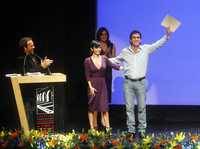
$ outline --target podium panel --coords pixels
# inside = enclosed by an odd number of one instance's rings
[[[23,100],[21,91],[20,84],[26,85],[27,84],[44,83],[49,83],[47,84],[56,83],[61,83],[66,82],[66,75],[61,73],[53,73],[50,75],[42,75],[44,74],[38,75],[30,75],[26,76],[16,75],[11,75],[7,76],[10,77],[13,89],[16,102],[18,113],[20,121],[21,126],[25,133],[28,133],[30,129],[29,126],[27,118],[25,109]],[[50,100],[49,97],[46,96],[47,99],[45,100]],[[41,105],[39,104],[40,106],[40,110],[42,109]],[[40,97],[38,97],[38,100],[41,100]],[[37,90],[39,94],[39,92],[42,90]],[[38,101],[38,103],[40,103],[43,101]],[[48,110],[51,111],[51,110],[52,109]],[[43,109],[44,111],[44,106]],[[47,94],[49,94],[48,92]]]
[[[50,129],[54,131],[56,126],[55,115],[55,107],[54,100],[55,102],[54,94],[55,96],[54,90],[54,86],[52,85],[41,88],[37,88],[36,91],[36,121],[35,119],[36,124],[35,125],[36,129],[44,128],[46,129]]]

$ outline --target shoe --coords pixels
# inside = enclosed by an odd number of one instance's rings
[[[129,139],[135,139],[136,138],[136,134],[132,132],[128,132],[126,136],[128,140]]]
[[[146,134],[145,136],[145,132],[140,132],[138,133],[139,139],[141,139],[145,138]]]
[[[100,125],[99,130],[100,131],[105,131],[106,130],[106,126]]]
[[[102,130],[103,131],[106,133],[108,133],[112,131],[112,128],[110,127],[106,127],[104,126]]]
[[[105,133],[111,135],[112,135],[112,128],[111,127],[107,127],[106,129],[105,127]]]

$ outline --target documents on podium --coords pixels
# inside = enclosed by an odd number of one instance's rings
[[[21,126],[26,134],[29,132],[29,126],[26,114],[25,109],[21,92],[20,85],[20,84],[41,83],[51,83],[62,82],[66,82],[66,75],[61,73],[53,73],[50,75],[37,74],[31,75],[31,74],[23,76],[19,74],[7,74],[6,77],[10,77],[13,89],[16,102]]]
[[[181,23],[180,21],[171,16],[167,15],[166,15],[161,23],[161,25],[167,28],[170,27],[170,29],[173,33],[174,32],[180,27]]]

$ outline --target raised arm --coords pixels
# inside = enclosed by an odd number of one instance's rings
[[[150,53],[164,45],[170,37],[171,33],[171,32],[170,28],[166,28],[166,33],[161,39],[150,45],[149,44],[149,48],[147,49],[149,49],[149,53]]]

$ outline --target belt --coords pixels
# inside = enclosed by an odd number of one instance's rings
[[[133,81],[141,81],[146,78],[145,76],[140,78],[134,79],[130,78],[126,76],[124,77],[127,79]]]

